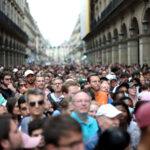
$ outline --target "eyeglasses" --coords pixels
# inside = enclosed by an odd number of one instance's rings
[[[82,103],[84,102],[85,103],[90,103],[92,101],[90,100],[76,100],[73,102]]]
[[[43,105],[44,104],[44,100],[41,100],[37,101],[33,101],[28,104],[32,107],[33,107],[37,104],[35,103],[38,103],[38,105]]]

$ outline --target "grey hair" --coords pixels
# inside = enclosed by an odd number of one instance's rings
[[[24,96],[26,102],[28,102],[29,95],[42,95],[45,99],[45,95],[43,91],[39,89],[32,89],[34,90],[30,90],[25,94],[25,98]]]
[[[74,97],[79,93],[86,93],[90,98],[92,101],[92,98],[89,92],[88,92],[81,90],[76,92],[71,95],[72,98],[72,102],[75,101]]]

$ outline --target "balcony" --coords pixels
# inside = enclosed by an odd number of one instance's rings
[[[28,38],[27,34],[19,27],[13,22],[1,11],[0,12],[0,20],[1,24],[4,29],[6,28],[9,33],[10,30],[10,33],[13,33],[20,38],[24,40],[23,41],[27,42]]]
[[[112,0],[108,6],[106,8],[101,14],[101,18],[98,19],[98,21],[94,20],[93,22],[91,19],[91,23],[90,27],[91,31],[94,29],[106,19],[119,5],[125,1],[126,0]]]

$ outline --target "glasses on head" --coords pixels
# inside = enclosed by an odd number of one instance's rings
[[[33,101],[28,104],[32,107],[33,107],[37,104],[35,103],[38,103],[38,105],[43,105],[44,104],[44,100],[41,100],[37,101]]]

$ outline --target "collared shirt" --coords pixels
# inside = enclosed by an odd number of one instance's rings
[[[87,115],[88,119],[88,123],[86,124],[84,121],[80,120],[80,119],[76,114],[75,112],[72,112],[71,117],[72,117],[80,123],[81,125],[83,137],[83,141],[85,141],[89,139],[89,138],[93,136],[97,133],[99,128],[98,129],[98,124],[96,120],[93,118]]]

